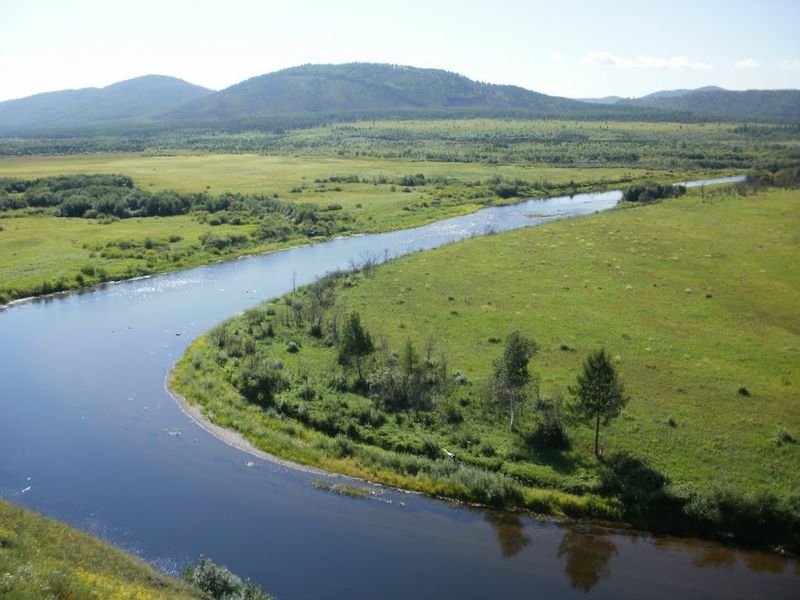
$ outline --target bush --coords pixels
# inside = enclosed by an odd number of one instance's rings
[[[782,428],[777,431],[774,442],[778,445],[791,444],[796,443],[796,440],[786,428]]]
[[[209,594],[215,599],[220,599],[231,596],[238,591],[242,584],[241,579],[223,566],[215,564],[207,558],[201,557],[197,565],[188,565],[184,571],[184,579],[191,584]]]
[[[225,567],[214,563],[209,559],[201,556],[197,565],[188,565],[183,572],[183,579],[211,596],[215,600],[271,600],[272,596],[263,591],[258,585],[248,580],[243,581]]]
[[[283,364],[279,361],[260,354],[253,354],[243,359],[236,377],[235,386],[245,398],[262,406],[268,406],[272,404],[275,395],[279,392],[289,388],[289,383],[283,372]]]
[[[541,399],[537,405],[541,415],[535,428],[530,437],[530,443],[534,446],[539,448],[560,449],[567,449],[571,447],[571,441],[568,435],[566,413],[563,396],[559,393],[552,399]]]
[[[454,381],[459,385],[468,385],[470,382],[469,378],[458,370],[454,370],[452,376]]]
[[[648,203],[659,199],[682,196],[686,193],[686,189],[683,185],[655,184],[649,184],[645,185],[638,185],[632,186],[623,192],[622,200],[628,202],[637,202]]]

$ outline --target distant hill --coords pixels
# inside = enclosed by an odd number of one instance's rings
[[[741,118],[763,118],[800,119],[800,90],[762,90],[732,91],[711,87],[688,91],[678,90],[671,92],[659,92],[638,99],[623,101],[620,105],[625,105],[656,108],[664,110],[719,115]]]
[[[198,120],[214,119],[225,120],[260,117],[281,114],[430,109],[516,109],[549,112],[586,110],[584,105],[578,101],[541,94],[520,87],[480,83],[458,74],[442,70],[369,63],[351,63],[339,65],[306,65],[287,69],[253,78],[206,97],[196,100],[168,113],[167,118]]]
[[[217,129],[260,126],[269,121],[289,123],[327,118],[351,119],[416,115],[420,118],[465,115],[496,117],[514,114],[533,117],[656,121],[675,120],[701,121],[708,119],[800,119],[800,90],[733,92],[714,87],[691,90],[664,90],[635,100],[616,96],[582,101],[546,95],[515,86],[482,83],[449,71],[372,63],[351,63],[336,65],[304,65],[258,76],[217,92],[171,77],[148,75],[104,87],[52,92],[0,103],[0,132],[38,135],[90,128],[97,134],[118,135],[155,128],[199,127]]]
[[[698,92],[721,91],[726,91],[725,89],[717,86],[706,86],[701,88],[691,89],[685,89],[663,90],[651,93],[636,99],[641,101],[650,100],[656,100],[681,97]]]
[[[212,91],[176,78],[158,75],[148,75],[112,84],[102,88],[87,88],[44,93],[20,99],[0,102],[0,130],[66,127],[79,127],[98,124],[135,122],[153,118],[188,102],[212,93]]]
[[[620,96],[605,96],[607,97],[595,98],[580,98],[579,101],[591,104],[596,104],[611,105],[616,104],[625,99]]]

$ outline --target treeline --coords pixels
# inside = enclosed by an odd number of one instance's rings
[[[49,132],[40,136],[0,138],[0,156],[17,156],[103,152],[172,153],[182,151],[229,153],[299,154],[346,158],[369,157],[374,158],[493,164],[549,164],[569,166],[610,165],[667,168],[737,168],[768,167],[772,161],[787,167],[800,161],[800,149],[794,144],[800,131],[797,125],[742,124],[734,127],[712,124],[707,126],[681,125],[651,127],[617,122],[537,120],[496,121],[494,128],[486,124],[492,121],[459,119],[458,114],[449,119],[410,120],[410,115],[391,121],[392,115],[385,114],[380,121],[317,118],[237,122],[217,129],[197,123],[175,128],[132,127],[104,130]]]
[[[29,208],[51,208],[56,216],[93,219],[171,216],[197,213],[199,218],[210,225],[256,223],[260,226],[252,236],[260,240],[285,240],[296,235],[311,237],[331,235],[348,229],[349,216],[338,207],[334,209],[321,208],[309,203],[300,204],[281,200],[277,197],[252,194],[227,193],[215,196],[205,193],[184,193],[168,190],[150,192],[134,186],[132,178],[121,175],[92,174],[49,177],[30,180],[12,179],[0,179],[0,212]],[[204,243],[220,246],[221,239],[209,234]]]

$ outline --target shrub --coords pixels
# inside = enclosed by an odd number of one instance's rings
[[[571,441],[567,431],[566,413],[563,396],[558,394],[552,399],[543,399],[539,401],[538,406],[541,415],[535,428],[529,438],[529,442],[535,447],[553,449],[567,449],[571,447]]]
[[[782,428],[777,432],[774,440],[777,445],[792,444],[796,442],[796,440],[786,428]]]
[[[242,584],[241,579],[223,566],[216,564],[202,555],[197,565],[188,565],[184,571],[184,579],[191,584],[209,594],[216,599],[221,599],[232,595],[239,590]]]
[[[471,382],[466,375],[457,370],[454,370],[452,376],[454,381],[459,385],[467,385]]]
[[[188,565],[183,572],[183,579],[211,596],[215,600],[271,600],[272,596],[263,591],[258,585],[248,580],[243,581],[225,567],[214,563],[210,559],[201,556],[197,565]]]
[[[686,189],[683,185],[655,184],[648,184],[646,185],[638,185],[632,186],[625,190],[622,197],[622,201],[648,203],[660,199],[682,196],[686,193]]]
[[[300,346],[294,341],[289,341],[286,347],[286,351],[290,353],[295,353],[299,352],[300,348]]]
[[[283,364],[279,361],[260,354],[254,354],[243,358],[236,378],[235,385],[242,395],[250,401],[265,406],[271,405],[274,399],[275,394],[288,388],[289,384],[283,372]]]

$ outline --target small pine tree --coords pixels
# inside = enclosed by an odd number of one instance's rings
[[[577,398],[576,410],[586,421],[594,423],[595,431],[595,438],[594,451],[596,457],[600,457],[599,442],[599,433],[601,422],[606,425],[614,418],[619,415],[622,409],[627,404],[628,399],[624,394],[623,385],[619,380],[615,369],[604,348],[589,354],[584,363],[582,373],[578,375],[576,385],[570,388],[570,392]]]

